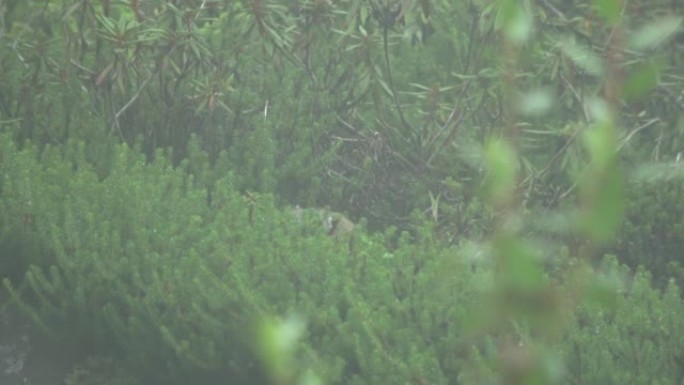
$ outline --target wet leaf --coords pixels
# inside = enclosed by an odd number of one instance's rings
[[[598,14],[606,19],[608,23],[613,24],[617,22],[620,18],[622,10],[623,2],[615,0],[594,0],[593,2],[594,8]]]
[[[518,109],[521,114],[529,116],[539,116],[545,113],[553,106],[554,100],[554,96],[550,89],[546,88],[542,88],[533,90],[523,95],[518,105]]]
[[[634,49],[641,50],[651,49],[656,47],[664,42],[681,30],[683,17],[666,16],[655,20],[647,24],[633,34],[631,35],[630,44]]]
[[[561,51],[572,60],[574,64],[586,71],[588,73],[595,76],[602,76],[605,72],[605,65],[603,61],[599,56],[589,49],[571,41],[565,41],[561,46]]]
[[[512,196],[516,178],[517,170],[517,158],[516,153],[511,144],[503,140],[497,139],[489,142],[485,150],[485,155],[489,170],[489,174],[486,180],[485,192],[491,203],[502,203],[507,200]]]
[[[634,98],[645,95],[649,91],[657,85],[659,79],[660,69],[661,66],[653,62],[647,62],[640,66],[629,75],[623,87],[623,96],[628,99]]]

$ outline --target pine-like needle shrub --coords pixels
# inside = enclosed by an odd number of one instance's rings
[[[40,153],[27,144],[19,150],[7,136],[0,136],[2,181],[0,200],[2,209],[3,263],[18,266],[12,275],[3,274],[5,291],[45,330],[63,344],[80,347],[85,354],[110,356],[126,370],[147,381],[172,383],[267,383],[269,379],[255,353],[255,327],[264,317],[297,315],[307,322],[293,366],[312,369],[327,384],[427,383],[436,384],[481,383],[482,379],[496,380],[496,333],[477,343],[464,333],[464,323],[483,289],[491,286],[494,275],[487,263],[473,260],[473,250],[448,248],[433,239],[431,225],[419,229],[412,238],[389,230],[384,234],[366,235],[363,223],[351,234],[331,238],[324,232],[318,210],[306,210],[300,219],[289,209],[277,208],[274,197],[236,192],[231,175],[209,179],[207,172],[217,175],[199,155],[174,168],[163,151],[148,163],[137,151],[118,146],[106,176],[101,178],[85,160],[82,144],[59,149],[47,147]],[[632,276],[626,268],[608,261],[595,280],[619,279],[615,289],[623,290],[611,309],[582,303],[576,314],[568,309],[564,337],[548,347],[567,363],[565,380],[583,382],[645,383],[659,374],[665,384],[678,382],[683,307],[675,284],[662,293],[650,286],[650,276],[641,270]],[[522,341],[532,340],[529,324],[514,322]],[[72,372],[72,380],[84,373]]]
[[[452,353],[459,336],[459,319],[472,290],[470,266],[452,250],[441,248],[431,239],[431,228],[426,228],[411,243],[405,234],[390,251],[384,239],[398,239],[394,234],[366,236],[362,228],[352,235],[329,238],[316,215],[305,216],[300,222],[289,209],[279,210],[270,196],[238,194],[230,174],[203,185],[195,175],[205,169],[200,156],[174,169],[167,154],[158,152],[153,163],[124,145],[117,148],[110,171],[101,179],[83,158],[83,145],[59,150],[47,147],[39,154],[29,146],[18,151],[6,135],[1,142],[14,163],[4,162],[3,206],[7,211],[31,213],[36,224],[27,232],[43,251],[15,255],[26,268],[24,281],[14,277],[3,282],[5,287],[41,327],[65,343],[83,346],[87,353],[119,354],[146,379],[185,382],[202,378],[227,378],[247,382],[262,381],[261,369],[253,357],[253,326],[262,316],[295,312],[309,321],[303,357],[328,383],[370,384],[385,381],[396,383],[415,380],[446,384],[456,374],[458,357]],[[17,230],[10,226],[2,227],[7,234]],[[21,199],[33,193],[30,203]]]
[[[684,179],[675,174],[669,177],[660,177],[635,181],[631,183],[627,192],[626,203],[626,217],[616,244],[616,252],[622,260],[635,269],[640,265],[652,272],[659,285],[664,287],[670,278],[676,278],[679,285],[684,284],[684,202],[681,198],[684,194]]]
[[[684,377],[682,366],[682,353],[684,346],[684,309],[679,289],[672,281],[662,291],[651,286],[651,274],[640,267],[634,274],[627,266],[619,264],[615,256],[606,256],[595,278],[612,291],[618,292],[614,302],[608,307],[589,302],[584,303],[578,308],[576,319],[568,329],[568,335],[561,347],[570,383],[601,384],[681,384]]]

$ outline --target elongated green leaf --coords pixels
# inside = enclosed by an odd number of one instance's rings
[[[619,19],[622,11],[623,2],[615,0],[594,0],[593,2],[594,8],[600,16],[604,17],[608,22],[612,24],[616,23]]]
[[[654,48],[666,41],[682,29],[683,17],[667,16],[655,20],[645,25],[635,33],[631,35],[630,44],[634,49],[641,50]]]
[[[585,191],[590,190],[593,194],[588,198],[590,200],[587,205],[582,222],[583,228],[588,236],[601,245],[612,240],[621,222],[624,209],[623,174],[617,167],[601,175],[601,181],[586,181],[593,186],[585,186]]]
[[[505,5],[500,8],[500,16],[502,16],[503,28],[506,37],[511,41],[517,44],[522,44],[529,40],[532,35],[534,28],[534,21],[528,9],[515,1],[504,0]]]
[[[619,226],[624,208],[623,173],[618,166],[618,158],[616,148],[615,129],[612,123],[608,121],[596,125],[585,132],[584,137],[585,145],[591,157],[591,163],[589,167],[589,177],[582,182],[582,189],[584,200],[584,209],[581,224],[582,228],[590,238],[599,243],[609,242],[614,236]]]
[[[632,71],[628,77],[623,87],[623,96],[628,99],[642,96],[658,84],[660,69],[661,66],[653,62],[647,62],[637,68],[638,69]]]
[[[491,203],[495,204],[504,202],[510,198],[513,193],[517,172],[517,156],[515,151],[511,144],[503,140],[497,139],[489,142],[485,150],[485,154],[489,172],[486,182],[485,193]]]
[[[540,88],[524,94],[518,104],[518,109],[521,114],[529,116],[540,116],[547,112],[552,106],[554,102],[554,96],[550,89]]]
[[[597,76],[602,76],[605,72],[605,65],[603,61],[599,56],[589,49],[571,41],[567,41],[561,44],[561,51],[567,56],[579,67],[583,69],[590,74]]]

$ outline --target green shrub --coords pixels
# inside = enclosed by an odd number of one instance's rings
[[[677,177],[665,177],[651,180],[640,180],[631,183],[627,191],[626,202],[626,217],[616,243],[616,252],[622,261],[634,268],[641,265],[653,273],[655,279],[662,288],[666,285],[670,277],[676,278],[680,287],[684,282],[684,276],[681,269],[684,262],[684,202],[682,198],[684,194],[684,179]]]
[[[15,151],[17,169],[33,170],[30,174],[8,172],[2,202],[19,202],[21,197],[34,192],[36,202],[34,238],[46,252],[42,255],[16,255],[28,265],[25,282],[5,280],[5,286],[43,327],[71,343],[91,347],[93,353],[106,352],[124,356],[150,379],[180,382],[212,373],[250,382],[260,373],[251,353],[250,325],[264,315],[295,312],[307,318],[310,328],[306,341],[307,358],[328,383],[377,383],[380,379],[403,383],[413,377],[442,384],[457,370],[456,357],[448,353],[459,337],[458,319],[473,287],[468,263],[457,260],[454,252],[436,246],[429,227],[421,231],[413,243],[404,235],[392,251],[386,247],[384,235],[366,236],[361,225],[350,249],[347,239],[328,237],[316,217],[299,224],[291,210],[278,210],[272,197],[259,195],[242,196],[234,189],[230,174],[215,181],[210,189],[196,181],[189,161],[174,169],[161,151],[149,165],[139,153],[120,145],[105,179],[100,179],[79,154],[84,148],[73,145],[66,155],[48,148],[39,156],[31,149]],[[34,207],[5,205],[16,210]],[[444,275],[446,265],[453,274]]]
[[[150,164],[136,151],[121,146],[116,149],[111,168],[102,179],[83,159],[83,146],[73,145],[61,152],[48,147],[40,154],[28,145],[19,151],[7,136],[0,136],[2,150],[2,232],[5,240],[15,238],[21,252],[12,255],[3,247],[3,255],[25,269],[4,281],[4,287],[38,324],[66,344],[83,347],[84,354],[110,356],[123,370],[149,382],[182,383],[216,383],[230,378],[234,383],[267,383],[267,376],[254,351],[255,323],[266,317],[296,314],[308,322],[295,364],[312,369],[327,384],[426,383],[437,384],[480,383],[482,379],[496,380],[497,335],[484,339],[491,343],[475,344],[464,332],[465,318],[495,277],[487,263],[474,263],[472,249],[452,249],[433,239],[433,225],[419,227],[411,238],[390,228],[385,234],[366,235],[363,221],[350,236],[327,237],[316,210],[307,210],[299,221],[290,209],[277,209],[273,196],[237,193],[230,174],[202,184],[202,173],[217,173],[196,159],[172,168],[167,154],[159,152]],[[568,363],[566,382],[643,383],[649,378],[662,378],[664,383],[673,383],[680,374],[677,364],[682,346],[682,303],[674,283],[662,294],[651,287],[648,274],[640,270],[631,279],[627,269],[608,261],[596,280],[618,277],[628,283],[612,310],[582,304],[575,319],[572,311],[566,311],[570,328],[564,339],[552,346]],[[28,228],[16,217],[25,211],[35,218]],[[520,322],[518,333],[527,339],[529,325]],[[81,367],[68,378],[75,381],[87,374]]]
[[[608,307],[587,303],[581,305],[577,311],[577,317],[568,330],[568,335],[561,348],[566,363],[569,383],[600,384],[681,384],[684,379],[684,371],[681,364],[684,345],[684,310],[679,290],[671,281],[663,291],[652,287],[650,274],[641,268],[633,274],[626,265],[620,265],[615,257],[606,257],[596,278],[618,292],[614,303]]]

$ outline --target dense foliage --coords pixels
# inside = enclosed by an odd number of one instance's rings
[[[386,247],[383,236],[354,238],[351,252],[347,240],[327,238],[316,214],[308,213],[300,224],[291,212],[279,212],[267,196],[256,196],[247,203],[234,189],[230,176],[219,179],[209,192],[186,168],[172,169],[165,154],[158,153],[153,164],[145,165],[144,157],[119,145],[109,176],[102,181],[84,161],[83,146],[73,146],[66,157],[48,148],[39,162],[33,147],[18,152],[4,135],[3,153],[11,156],[2,166],[6,177],[3,188],[4,218],[16,218],[16,226],[55,253],[48,260],[38,261],[29,269],[24,289],[41,304],[33,313],[35,320],[67,343],[78,342],[93,349],[118,352],[158,382],[184,378],[186,382],[211,372],[248,383],[254,380],[249,342],[243,335],[260,314],[284,314],[293,311],[306,315],[310,323],[310,358],[327,381],[335,383],[374,383],[381,379],[422,377],[434,383],[457,377],[456,361],[440,370],[440,363],[457,344],[458,319],[475,288],[468,261],[455,259],[452,251],[436,249],[428,232],[412,245],[404,237],[393,251]],[[422,334],[405,341],[418,326]],[[31,224],[21,223],[25,214],[34,218]],[[463,273],[443,275],[444,267]],[[458,296],[465,302],[455,306],[452,299]],[[38,205],[22,198],[32,195]],[[5,288],[15,293],[8,281]]]
[[[496,2],[462,1],[226,1],[66,1],[11,0],[3,4],[0,103],[3,125],[20,139],[31,138],[40,143],[63,143],[69,137],[97,143],[107,133],[131,144],[138,140],[149,158],[157,148],[173,147],[176,162],[184,157],[189,139],[195,134],[212,160],[226,150],[239,189],[276,194],[281,201],[309,206],[327,204],[370,219],[371,228],[410,224],[413,210],[437,210],[437,220],[448,237],[479,235],[475,229],[487,224],[475,194],[483,165],[478,159],[484,139],[500,133],[506,117],[506,74],[496,62],[500,57],[499,35],[505,19]],[[583,153],[579,134],[591,117],[586,106],[594,95],[607,91],[604,79],[609,70],[600,58],[614,54],[606,40],[612,36],[611,24],[603,23],[590,4],[556,4],[546,1],[528,10],[538,22],[538,37],[517,64],[515,80],[519,89],[530,96],[520,99],[520,109],[529,113],[517,122],[524,148],[524,187],[532,204],[556,205],[572,192],[572,181],[567,177],[581,170]],[[630,147],[632,161],[673,159],[682,143],[676,115],[682,108],[681,37],[652,48],[636,41],[621,54],[622,72],[633,77],[626,83],[624,103],[618,108],[627,129],[619,145]],[[622,17],[624,33],[634,32],[651,19],[680,12],[676,2],[631,2]],[[549,113],[540,118],[538,100],[553,100]],[[100,148],[94,147],[87,155],[97,163]],[[646,97],[641,90],[645,87],[654,89]]]
[[[491,366],[477,358],[491,353],[485,345],[478,348],[469,332],[467,311],[493,278],[485,261],[457,249],[436,247],[428,228],[412,243],[404,236],[392,247],[386,243],[392,236],[358,234],[350,251],[348,239],[327,238],[316,213],[307,211],[299,223],[291,211],[278,211],[269,196],[255,196],[247,202],[234,188],[231,175],[219,179],[211,189],[197,181],[187,162],[178,168],[171,167],[168,156],[159,152],[151,164],[135,151],[118,145],[108,177],[101,180],[84,159],[84,145],[72,145],[64,152],[47,147],[39,157],[33,145],[19,151],[6,134],[2,138],[3,164],[3,245],[16,233],[53,252],[33,261],[19,292],[6,280],[5,287],[13,296],[25,292],[31,316],[63,344],[79,344],[90,354],[113,354],[148,381],[178,383],[203,380],[213,383],[229,377],[232,382],[253,383],[260,370],[249,339],[252,324],[261,314],[301,314],[309,324],[302,361],[328,383],[363,384],[392,382],[481,383]],[[674,284],[663,294],[650,287],[650,277],[642,271],[634,275],[610,259],[600,273],[607,285],[623,293],[612,309],[588,306],[564,322],[572,325],[567,338],[559,340],[559,358],[569,358],[569,378],[589,382],[593,379],[617,378],[635,384],[658,373],[665,383],[678,383],[675,363],[682,345],[680,339],[669,337],[672,330],[682,330],[684,307]],[[71,375],[72,381],[102,367],[107,360],[90,358],[89,366],[79,365]],[[620,348],[633,355],[632,344],[653,344],[632,360],[625,360]],[[28,260],[37,254],[29,249],[13,256]],[[528,328],[519,324],[521,343],[527,343]],[[632,361],[637,360],[645,369],[635,370]]]
[[[673,174],[671,170],[657,170],[657,175],[665,172],[668,176],[654,179],[651,177],[641,178],[632,184],[626,199],[628,203],[625,221],[616,245],[616,250],[625,262],[635,268],[641,264],[652,272],[662,287],[666,284],[670,277],[675,277],[680,287],[684,284],[683,266],[684,260],[684,254],[682,248],[684,244],[684,208],[681,197],[684,196],[684,181],[681,177],[681,170]]]
[[[681,5],[674,1],[519,2],[511,0],[195,0],[105,1],[6,0],[0,4],[0,309],[22,312],[54,345],[69,346],[67,384],[212,383],[448,384],[629,383],[679,383],[684,313],[678,287],[683,283],[682,172],[684,109]],[[358,223],[352,232],[331,236],[321,224],[324,205],[348,215]]]

